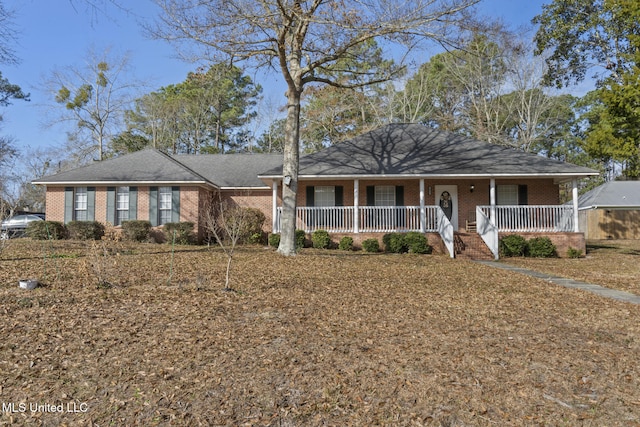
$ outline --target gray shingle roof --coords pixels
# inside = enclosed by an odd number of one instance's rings
[[[86,184],[158,184],[162,183],[173,184],[183,183],[211,185],[224,188],[261,187],[266,185],[256,177],[260,171],[282,166],[282,155],[259,154],[184,155],[171,156],[154,149],[146,149],[119,157],[91,164],[83,167],[33,181],[36,184]]]
[[[563,177],[597,175],[598,171],[491,144],[448,132],[440,131],[415,124],[391,124],[332,146],[319,152],[300,157],[299,178],[339,176],[397,176],[401,175],[424,176],[551,176],[559,178]],[[263,178],[278,177],[282,172],[274,169],[262,174]]]
[[[211,182],[222,188],[229,187],[264,187],[265,185],[261,180],[257,178],[258,174],[266,170],[274,169],[282,171],[283,158],[282,154],[216,154],[212,155],[178,155],[174,157],[177,161],[195,171]]]
[[[90,183],[127,183],[176,182],[205,183],[205,179],[195,172],[186,168],[168,155],[154,149],[147,149],[111,159],[93,163],[83,167],[35,180],[34,183],[41,184]]]
[[[610,181],[580,196],[578,200],[579,209],[616,208],[627,208],[632,209],[640,208],[640,181]]]

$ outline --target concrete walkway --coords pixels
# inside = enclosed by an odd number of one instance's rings
[[[621,301],[640,305],[640,296],[628,292],[611,289],[602,286],[574,280],[539,272],[494,261],[483,261],[474,261],[481,264],[515,272],[545,280],[561,286],[588,291],[599,295],[605,297]]]

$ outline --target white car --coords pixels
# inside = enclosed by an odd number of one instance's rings
[[[36,221],[44,221],[43,217],[41,215],[31,214],[22,214],[20,215],[16,215],[2,222],[0,228],[0,238],[5,239],[16,236],[20,236],[23,235],[29,223]]]

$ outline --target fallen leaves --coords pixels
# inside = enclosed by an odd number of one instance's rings
[[[56,242],[46,266],[38,243],[20,239],[0,259],[0,322],[3,326],[0,349],[0,402],[87,403],[87,413],[8,414],[24,423],[85,425],[486,425],[556,424],[558,420],[587,420],[597,426],[640,422],[640,309],[530,278],[443,256],[377,255],[306,250],[292,259],[261,249],[241,249],[236,256],[232,280],[237,292],[223,292],[225,255],[196,246],[176,249],[171,284],[168,246],[140,245],[124,248],[117,257],[117,270],[103,269],[113,287],[99,288],[95,273],[87,264],[90,248],[76,242]],[[44,287],[32,291],[18,290],[17,279],[28,276],[43,280]]]

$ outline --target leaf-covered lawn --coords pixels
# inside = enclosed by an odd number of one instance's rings
[[[634,426],[640,424],[640,308],[474,263],[436,255],[380,255],[306,250],[293,259],[262,248],[242,249],[236,257],[231,283],[239,292],[223,292],[225,260],[220,251],[193,247],[177,247],[172,260],[171,247],[159,245],[121,246],[112,250],[75,242],[42,243],[19,240],[0,259],[0,401],[4,404],[0,422],[24,425],[227,425],[231,426],[400,425],[551,425]],[[46,285],[31,292],[17,288],[18,279],[37,277]],[[68,407],[79,412],[30,411],[30,404]]]
[[[567,259],[552,258],[548,259],[532,258],[506,258],[502,261],[512,264],[559,276],[583,281],[640,295],[640,240],[600,240],[588,242],[587,252],[583,258]]]

